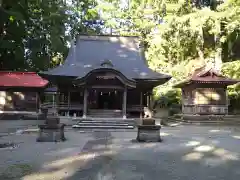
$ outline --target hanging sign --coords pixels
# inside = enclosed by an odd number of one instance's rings
[[[108,74],[104,75],[100,75],[96,76],[96,79],[102,79],[106,80],[111,79],[115,79],[116,76],[112,74]]]

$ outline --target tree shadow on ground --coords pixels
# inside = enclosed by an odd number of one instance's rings
[[[211,134],[211,138],[207,135],[196,134],[188,137],[184,137],[174,132],[162,133],[164,139],[163,143],[132,143],[131,140],[134,134],[130,134],[127,140],[121,137],[128,137],[125,133],[118,137],[114,136],[114,132],[110,133],[106,132],[94,133],[95,139],[87,143],[80,154],[43,165],[45,172],[36,174],[31,174],[22,178],[22,180],[39,179],[44,177],[44,179],[56,179],[77,180],[81,179],[88,180],[132,180],[136,179],[157,180],[161,179],[168,180],[176,179],[183,180],[212,180],[225,179],[238,180],[240,163],[239,156],[240,151],[236,152],[227,150],[229,145],[222,142],[227,140],[222,138],[227,132],[209,128],[209,134]],[[236,135],[231,138],[236,141]]]

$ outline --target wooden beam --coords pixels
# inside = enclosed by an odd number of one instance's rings
[[[122,89],[123,91],[124,87],[118,86],[113,86],[109,85],[111,86],[107,86],[93,85],[95,86],[91,86],[90,88],[95,89]]]

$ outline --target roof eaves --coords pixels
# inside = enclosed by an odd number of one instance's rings
[[[175,85],[173,85],[173,88],[181,88],[192,83],[192,80],[185,80],[187,81],[183,81]]]

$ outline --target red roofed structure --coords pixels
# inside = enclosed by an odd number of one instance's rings
[[[40,97],[48,83],[48,81],[40,77],[37,73],[33,72],[11,72],[4,71],[0,72],[0,113],[7,114],[24,114],[33,112],[37,112],[38,114],[40,107],[40,101],[41,103]]]
[[[182,88],[182,114],[189,114],[193,115],[202,114],[209,115],[216,114],[223,115],[228,114],[228,107],[227,86],[236,84],[240,81],[226,77],[215,71],[212,67],[208,68],[205,66],[194,71],[191,77],[184,81],[174,86],[176,88]]]
[[[195,70],[191,76],[191,77],[184,81],[179,83],[173,87],[179,88],[195,83],[206,83],[215,84],[215,83],[219,84],[219,83],[226,86],[235,84],[239,82],[238,80],[232,79],[224,76],[217,72],[212,68],[206,68],[205,66]]]
[[[40,88],[44,88],[48,83],[48,81],[44,79],[39,76],[34,72],[10,72],[2,71],[4,72],[0,72],[0,87],[12,87],[10,88],[17,87]]]

